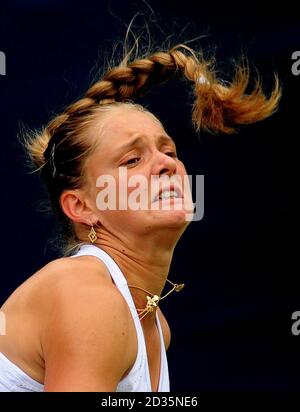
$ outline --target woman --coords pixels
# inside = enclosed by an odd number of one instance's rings
[[[164,177],[184,178],[187,170],[177,156],[175,143],[155,116],[132,100],[176,74],[182,76],[192,83],[196,97],[192,117],[196,130],[204,129],[214,132],[233,133],[235,125],[252,123],[268,117],[276,108],[281,94],[277,79],[271,96],[266,99],[258,82],[251,94],[244,94],[248,83],[248,69],[238,66],[233,82],[227,85],[218,81],[209,64],[198,57],[193,50],[181,44],[171,49],[129,62],[128,56],[116,67],[109,70],[103,78],[89,88],[84,96],[51,121],[41,132],[35,132],[25,138],[25,146],[36,169],[40,173],[65,236],[63,256],[47,264],[16,289],[1,308],[6,317],[6,334],[0,337],[0,389],[6,391],[170,391],[166,351],[170,343],[170,331],[167,321],[158,306],[167,279],[175,245],[190,222],[186,218],[187,212],[193,210],[185,200],[189,193],[176,186],[166,186]],[[143,176],[148,184],[147,209],[120,208],[118,201],[122,198],[116,191],[118,208],[102,208],[105,188],[97,183],[100,176],[110,176],[117,186],[120,182],[119,167],[126,168],[126,184],[134,176]],[[149,191],[152,176],[158,178],[159,188],[154,194]],[[174,290],[179,291],[183,285],[172,284],[168,295]],[[172,210],[166,210],[162,207],[168,199]],[[128,185],[127,201],[135,188]]]

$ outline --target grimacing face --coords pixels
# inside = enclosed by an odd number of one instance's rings
[[[158,195],[158,190],[166,187],[162,181],[164,175],[171,176],[177,174],[182,180],[187,173],[183,164],[177,157],[175,142],[168,135],[159,121],[151,114],[133,109],[118,108],[107,114],[101,124],[101,129],[99,135],[99,143],[95,151],[86,162],[87,184],[86,192],[94,206],[94,210],[97,215],[102,226],[113,233],[120,230],[124,233],[140,235],[144,235],[160,228],[183,231],[191,223],[186,220],[186,212],[190,213],[194,210],[190,203],[186,203],[189,207],[183,204],[183,196],[187,196],[186,187],[180,198],[169,199],[170,210],[162,210],[162,204],[167,200],[158,200],[159,204],[158,210],[151,210],[155,195]],[[113,177],[117,183],[116,200],[118,206],[119,196],[118,192],[119,176],[119,170],[121,166],[126,168],[127,182],[134,175],[142,175],[147,179],[148,185],[147,194],[148,210],[133,210],[129,208],[125,210],[98,210],[96,203],[97,197],[103,188],[96,186],[98,176],[109,175]],[[158,189],[155,194],[151,189],[151,175],[160,179]],[[128,198],[137,187],[127,187]],[[182,205],[180,210],[174,210],[174,203]]]

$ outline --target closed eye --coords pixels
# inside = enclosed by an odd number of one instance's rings
[[[123,164],[125,165],[133,165],[137,163],[140,159],[139,157],[135,157],[133,158],[132,158],[128,160]]]
[[[165,154],[171,157],[176,158],[177,158],[177,153],[175,152],[166,152]]]
[[[140,159],[140,157],[135,157],[133,158],[129,159],[122,165],[135,165]],[[177,153],[172,151],[173,152],[166,152],[165,154],[173,158],[177,158]]]

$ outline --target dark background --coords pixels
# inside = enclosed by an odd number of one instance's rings
[[[267,94],[272,89],[273,71],[278,72],[283,88],[283,96],[279,111],[266,121],[240,129],[238,133],[230,136],[213,136],[202,132],[198,138],[192,128],[190,118],[191,99],[185,82],[172,81],[150,93],[144,102],[165,124],[168,131],[175,139],[189,174],[205,174],[205,214],[202,220],[191,224],[177,245],[170,274],[170,280],[186,283],[186,288],[178,295],[173,295],[161,303],[172,330],[172,340],[168,355],[172,391],[223,392],[272,392],[297,391],[300,386],[300,337],[291,333],[292,313],[300,309],[300,288],[298,259],[299,235],[299,106],[300,76],[294,76],[291,71],[293,51],[300,50],[300,19],[294,6],[286,2],[266,6],[262,2],[198,1],[186,0],[182,2],[149,0],[148,6],[142,1],[55,1],[0,1],[0,50],[6,53],[7,75],[0,76],[1,190],[1,263],[0,302],[5,300],[19,284],[56,256],[48,241],[54,222],[38,211],[43,192],[38,176],[28,174],[17,138],[21,123],[31,127],[40,127],[55,113],[83,93],[106,59],[110,57],[114,42],[123,40],[129,23],[135,13],[140,12],[147,16],[156,46],[172,34],[172,44],[206,35],[189,46],[202,48],[206,54],[214,52],[217,59],[217,67],[227,75],[231,72],[233,59],[245,53],[261,74]],[[144,20],[140,15],[135,24],[142,25]]]

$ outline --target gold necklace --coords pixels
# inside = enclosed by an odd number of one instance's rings
[[[139,318],[140,320],[144,318],[148,313],[153,312],[154,308],[158,307],[158,302],[165,298],[166,297],[175,290],[177,292],[179,292],[185,285],[184,283],[180,284],[175,284],[170,281],[170,280],[166,279],[169,283],[173,285],[173,288],[167,293],[164,296],[160,297],[157,295],[151,293],[144,289],[143,288],[131,285],[128,285],[129,288],[135,288],[143,291],[147,293],[147,303],[145,308],[136,310],[141,313],[139,313]],[[153,297],[149,296],[148,295],[153,295],[151,296]]]

